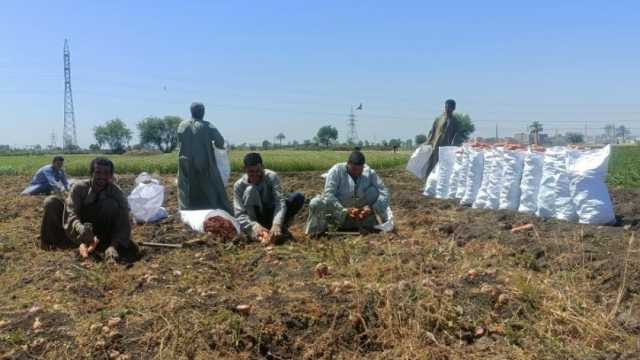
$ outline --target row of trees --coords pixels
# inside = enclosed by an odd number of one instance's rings
[[[182,118],[175,116],[167,116],[163,117],[148,117],[138,122],[137,127],[140,138],[140,147],[147,148],[154,148],[166,153],[174,151],[178,143],[177,130]],[[108,146],[113,153],[122,153],[127,149],[132,138],[132,132],[121,119],[116,118],[94,128],[94,136],[97,143],[89,148],[96,151]],[[313,140],[305,140],[305,145],[317,144],[327,147],[338,144],[338,131],[334,126],[327,125],[319,128]],[[371,144],[367,141],[354,144],[349,143],[343,145],[350,146],[359,146],[363,147],[376,146],[399,148],[404,146],[411,147],[413,140],[390,139],[389,142],[385,140],[378,144]],[[456,114],[462,123],[461,139],[466,141],[475,128],[469,116],[465,114]],[[420,134],[415,137],[415,144],[420,144],[426,141],[426,134]],[[286,137],[281,131],[275,138],[281,146]],[[267,140],[263,140],[262,148],[269,148],[273,145]]]
[[[142,120],[136,125],[140,136],[140,147],[155,148],[166,153],[172,152],[178,145],[177,130],[182,118],[175,116],[166,116],[162,118],[158,117],[148,117]],[[102,125],[94,128],[94,134],[97,144],[90,147],[91,150],[98,150],[107,145],[112,152],[121,153],[126,150],[132,138],[132,132],[121,119],[115,118]]]

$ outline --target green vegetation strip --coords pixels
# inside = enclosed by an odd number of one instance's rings
[[[608,181],[609,185],[615,187],[640,188],[640,146],[635,145],[633,146],[617,146],[613,147],[613,152],[609,164],[609,172]]]
[[[286,150],[261,151],[266,167],[278,172],[319,171],[327,170],[335,163],[346,161],[349,151],[308,151]],[[171,174],[177,174],[177,153],[157,155],[103,155],[114,161],[117,174],[137,174],[145,171],[150,173]],[[51,162],[52,155],[26,155],[24,156],[0,156],[0,175],[33,175],[38,168]],[[393,153],[389,151],[364,151],[368,164],[375,169],[392,168],[405,165],[410,155],[408,152]],[[65,172],[71,176],[89,176],[89,162],[98,155],[83,154],[81,155],[65,155]],[[247,151],[231,151],[230,156],[232,171],[240,171],[242,167],[242,159]]]

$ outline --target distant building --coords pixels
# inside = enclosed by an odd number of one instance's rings
[[[528,145],[530,142],[529,138],[529,134],[525,133],[517,133],[513,135],[514,142],[519,144]]]

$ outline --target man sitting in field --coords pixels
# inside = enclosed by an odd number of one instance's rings
[[[52,164],[41,167],[36,173],[32,179],[30,184],[22,193],[22,195],[47,195],[53,192],[62,192],[68,190],[69,185],[62,167],[65,159],[61,156],[55,156],[53,159]]]
[[[357,149],[351,153],[347,162],[334,165],[329,171],[325,181],[324,193],[311,200],[308,220],[305,231],[309,235],[318,235],[327,231],[330,227],[337,230],[352,230],[369,229],[381,222],[387,221],[387,211],[389,204],[389,191],[373,169],[365,165],[365,156]]]
[[[284,196],[278,175],[273,171],[264,168],[260,153],[248,153],[244,158],[244,166],[245,174],[234,185],[234,212],[244,231],[251,239],[260,241],[265,244],[274,243],[278,241],[284,233],[288,233],[288,227],[294,217],[304,205],[304,195],[298,192],[294,192],[287,197]]]
[[[67,248],[78,247],[81,256],[87,258],[92,251],[105,251],[105,260],[114,262],[118,260],[120,251],[125,251],[127,255],[136,256],[138,252],[137,245],[131,241],[131,230],[128,201],[118,186],[113,183],[114,165],[109,159],[99,157],[93,160],[90,165],[91,180],[79,181],[73,185],[65,203],[62,198],[54,195],[47,198],[44,204],[44,214],[41,227],[41,247],[46,250],[58,248]]]

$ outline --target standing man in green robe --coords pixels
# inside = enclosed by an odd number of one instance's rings
[[[218,130],[208,122],[203,120],[205,112],[204,104],[195,102],[191,106],[192,119],[181,122],[178,128],[179,154],[178,185],[178,193],[179,209],[186,210],[220,209],[232,214],[232,210],[225,192],[225,187],[220,173],[216,164],[215,152],[213,146],[219,149],[224,149],[224,139]]]
[[[425,179],[431,173],[438,161],[439,146],[459,146],[463,141],[463,137],[461,136],[462,124],[461,122],[454,113],[456,106],[456,102],[452,99],[445,100],[444,114],[436,118],[428,135],[425,144],[430,145],[433,150],[428,163]]]

